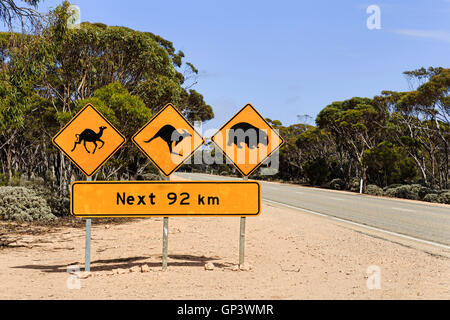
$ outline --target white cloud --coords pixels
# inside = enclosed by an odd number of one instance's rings
[[[392,31],[398,34],[415,37],[425,38],[437,40],[446,42],[450,42],[450,32],[435,30],[430,30],[408,29],[396,29]]]

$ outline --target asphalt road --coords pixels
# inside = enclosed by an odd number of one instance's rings
[[[328,190],[285,184],[262,182],[262,199],[270,202],[274,202],[328,216],[364,225],[439,244],[450,245],[450,206],[442,206],[412,201],[373,197],[345,192],[339,192]],[[179,172],[175,174],[186,179],[197,181],[242,180],[239,178],[234,178],[204,174]]]

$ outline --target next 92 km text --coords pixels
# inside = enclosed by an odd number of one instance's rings
[[[156,196],[153,192],[148,195],[128,195],[124,192],[121,193],[117,192],[116,205],[156,205],[155,201]],[[187,192],[182,192],[178,194],[174,192],[168,192],[167,195],[168,205],[172,205],[176,204],[183,205],[191,205],[190,201],[191,195]],[[196,200],[198,205],[220,205],[220,200],[218,196],[207,196],[199,194],[194,199],[195,202]]]

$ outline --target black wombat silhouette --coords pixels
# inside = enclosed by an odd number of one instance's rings
[[[102,145],[98,148],[100,149],[104,146],[105,142],[100,139],[103,133],[103,131],[108,127],[102,126],[100,127],[99,128],[99,132],[97,133],[90,129],[86,129],[80,134],[75,134],[77,141],[76,140],[74,146],[71,152],[73,152],[76,148],[76,146],[82,142],[87,152],[90,153],[86,146],[86,142],[90,142],[94,144],[95,146],[94,150],[93,150],[92,154],[94,154],[97,148],[97,141],[102,143]]]
[[[228,133],[228,146],[230,146],[234,143],[240,150],[242,148],[241,143],[244,142],[249,149],[257,148],[259,143],[261,143],[266,146],[268,145],[268,137],[266,133],[262,130],[248,123],[244,122],[239,122],[231,127]]]
[[[160,138],[165,141],[168,146],[170,153],[182,156],[182,154],[178,153],[172,151],[173,146],[173,142],[175,142],[174,146],[178,145],[181,141],[187,137],[191,137],[191,134],[189,133],[184,129],[182,129],[184,133],[179,133],[177,129],[171,125],[164,125],[153,137],[146,141],[143,142],[148,143],[149,143],[155,139]]]

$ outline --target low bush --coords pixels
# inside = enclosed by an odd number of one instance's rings
[[[370,195],[383,196],[384,194],[383,189],[379,187],[376,185],[367,185],[366,189],[366,193]]]
[[[153,173],[152,173],[147,173],[142,175],[143,179],[141,180],[156,181],[166,180],[162,175]]]
[[[31,189],[22,187],[3,186],[5,187],[0,187],[0,217],[4,220],[13,220],[21,222],[28,221],[37,221],[46,222],[54,220],[55,216],[53,215],[49,206],[44,198]]]
[[[350,191],[352,191],[359,192],[360,188],[360,179],[358,178],[353,178],[350,183]]]
[[[46,185],[44,180],[39,178],[35,178],[28,180],[24,179],[20,179],[20,182],[18,182],[17,186],[21,186],[34,191],[36,195],[43,198],[47,203],[50,208],[51,212],[54,216],[63,216],[70,215],[70,198],[68,194],[64,195],[59,193],[52,190]]]
[[[345,190],[346,186],[346,184],[344,180],[339,178],[336,178],[331,181],[329,185],[330,185],[330,188],[337,190]]]
[[[424,196],[423,200],[429,202],[439,203],[440,202],[439,199],[439,195],[434,193],[430,193],[432,194],[428,194]]]
[[[421,186],[418,188],[418,192],[419,198],[423,200],[426,195],[435,193],[435,191],[427,187],[419,185]]]
[[[421,196],[420,198],[419,193],[421,190],[422,186],[417,184],[413,184],[415,185],[401,185],[397,187],[393,188],[390,188],[385,191],[385,195],[392,197],[393,197],[416,200],[421,200]]]
[[[70,199],[68,194],[63,195],[53,190],[48,187],[48,183],[41,178],[35,178],[27,179],[23,177],[19,176],[13,176],[8,182],[7,186],[14,187],[23,187],[31,190],[38,196],[44,198],[51,210],[51,213],[56,216],[64,216],[70,214]]]
[[[394,189],[398,187],[403,186],[402,184],[393,184],[391,185],[390,185],[386,187],[383,188],[384,191],[387,191],[389,189]]]
[[[450,204],[450,192],[444,192],[439,195],[439,202],[442,203],[446,204]]]
[[[424,201],[433,202],[437,203],[450,204],[450,192],[446,190],[442,190],[445,192],[439,191],[437,191],[434,193],[427,194],[423,199]]]

